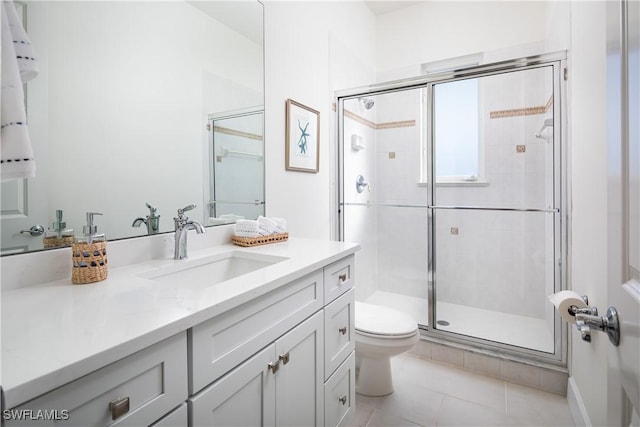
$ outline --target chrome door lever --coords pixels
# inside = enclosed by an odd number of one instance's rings
[[[610,342],[615,346],[619,346],[620,336],[620,326],[617,311],[614,307],[609,307],[605,316],[601,317],[596,315],[592,315],[578,312],[575,316],[577,329],[581,332],[582,338],[584,341],[591,342],[591,328],[605,332],[609,338]]]
[[[27,233],[34,237],[42,235],[45,231],[43,226],[38,224],[33,226],[28,230],[21,230],[20,233],[23,234]]]

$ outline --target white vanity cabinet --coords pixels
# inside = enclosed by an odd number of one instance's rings
[[[355,405],[354,317],[354,257],[350,256],[243,305],[234,310],[196,326],[190,330],[191,389],[194,394],[189,400],[190,416],[190,427],[234,425],[261,426],[341,426],[347,422]],[[325,287],[334,283],[336,289],[328,293]],[[325,396],[332,400],[327,404]]]
[[[26,403],[10,410],[14,416],[4,420],[3,427],[23,426],[150,426],[186,401],[187,395],[187,353],[186,333],[183,332],[100,369]],[[172,424],[157,422],[161,427]]]
[[[61,380],[53,389],[33,373],[29,381],[16,381],[3,390],[4,404],[13,405],[3,412],[2,427],[29,426],[199,427],[204,426],[345,426],[355,409],[354,310],[354,289],[355,279],[353,247],[331,242],[301,242],[278,248],[295,261],[290,267],[255,276],[255,282],[237,281],[242,290],[229,288],[211,293],[172,285],[135,288],[139,278],[128,281],[125,275],[118,282],[111,277],[109,293],[124,289],[140,301],[153,300],[152,313],[173,312],[173,299],[165,297],[174,293],[181,298],[197,297],[188,304],[181,300],[186,308],[202,303],[203,309],[182,318],[161,319],[132,336],[129,340],[112,339],[113,346],[129,346],[142,336],[169,337],[116,361],[110,360],[104,344],[91,353],[96,370],[81,377],[74,377],[73,372],[86,363],[86,356],[71,351],[63,354],[76,358],[74,364],[59,364],[49,377],[65,373],[65,383]],[[94,331],[119,313],[119,304],[111,304],[113,311],[101,318],[100,324],[79,328],[73,336],[82,336],[84,330]],[[106,288],[86,288],[91,297],[87,304],[103,294]],[[44,329],[44,333],[58,333],[59,329]],[[15,355],[12,366],[22,367]],[[161,297],[148,297],[148,292],[157,292]],[[210,310],[211,315],[203,316],[203,310]],[[19,342],[23,349],[29,342]],[[161,311],[156,304],[165,304]]]
[[[231,425],[254,426],[324,426],[323,389],[323,325],[322,312],[318,312],[240,365],[189,400],[191,419],[191,426],[226,426]]]

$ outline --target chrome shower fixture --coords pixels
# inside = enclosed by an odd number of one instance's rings
[[[365,109],[369,110],[370,109],[374,106],[374,102],[373,99],[364,97],[360,97],[359,96],[358,101],[362,103],[365,108]]]

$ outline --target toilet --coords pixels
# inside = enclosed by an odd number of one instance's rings
[[[355,341],[357,374],[356,383],[356,393],[368,396],[383,396],[394,393],[390,362],[390,358],[410,350],[419,340],[419,334],[417,322],[409,316],[397,310],[382,306],[356,301],[355,306]]]

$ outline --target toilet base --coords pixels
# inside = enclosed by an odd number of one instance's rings
[[[394,392],[390,361],[390,357],[370,358],[359,358],[356,351],[358,371],[358,376],[356,382],[356,393],[367,396],[371,396],[375,397],[388,395]]]

